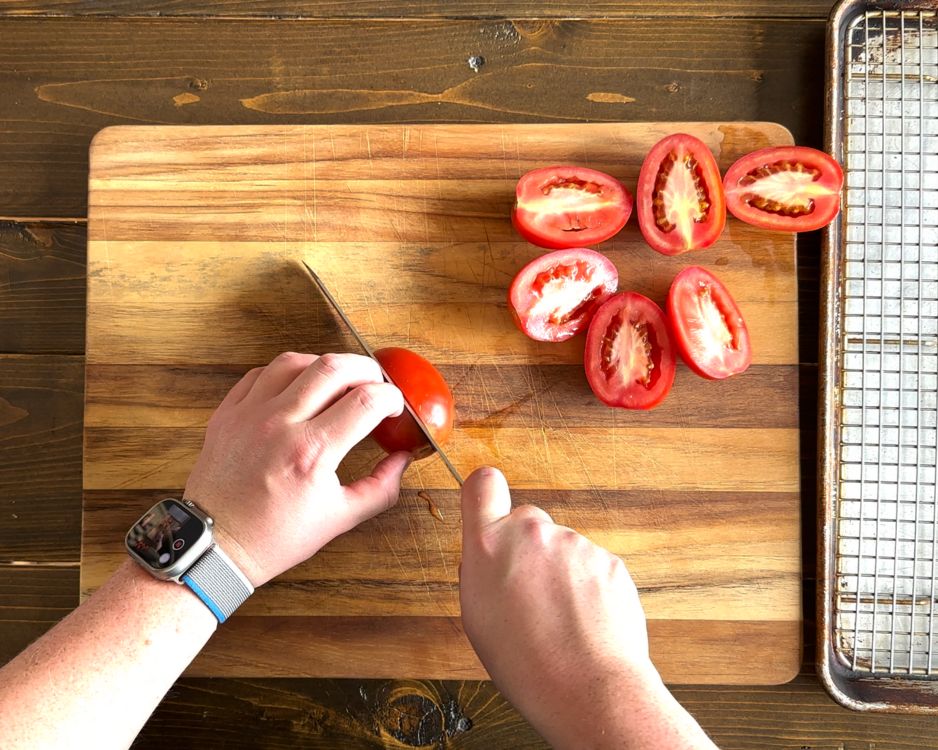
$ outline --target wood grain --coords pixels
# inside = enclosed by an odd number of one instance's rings
[[[715,0],[705,3],[671,2],[664,4],[650,4],[642,0],[594,1],[586,4],[555,0],[533,3],[522,0],[463,0],[457,4],[446,0],[396,0],[389,2],[373,0],[189,0],[183,3],[174,0],[6,0],[0,13],[13,16],[61,15],[142,16],[211,16],[292,19],[394,19],[413,18],[480,19],[611,18],[683,17],[700,18],[805,18],[826,19],[831,9],[831,0],[792,0],[782,3],[765,0]]]
[[[0,666],[7,662],[78,605],[78,564],[33,564],[11,565],[0,562]]]
[[[84,350],[85,265],[86,229],[84,223],[17,222],[0,221],[0,353],[27,354],[31,353],[82,354]]]
[[[253,748],[261,736],[268,747],[300,746],[320,750],[332,750],[340,736],[342,747],[352,750],[380,747],[439,747],[466,750],[546,750],[547,746],[488,682],[458,681],[311,680],[281,679],[223,680],[183,679],[160,707],[134,747],[159,749],[191,740],[211,743],[224,735],[227,748]],[[934,717],[861,714],[838,707],[818,688],[815,675],[807,670],[783,688],[761,687],[677,687],[672,691],[723,750],[869,750],[917,750],[931,745],[936,725]],[[239,723],[264,730],[262,735],[224,730]]]
[[[698,383],[674,393],[663,415],[608,410],[593,399],[582,375],[582,343],[537,345],[518,333],[505,307],[505,291],[516,270],[540,252],[517,239],[508,220],[513,184],[521,172],[539,163],[579,161],[613,171],[629,183],[650,146],[671,128],[700,135],[726,166],[755,145],[791,142],[790,134],[775,124],[630,125],[121,128],[105,130],[94,139],[89,180],[88,361],[82,590],[91,593],[121,560],[120,535],[160,490],[182,487],[198,452],[209,410],[243,367],[267,361],[282,349],[349,349],[344,332],[296,261],[309,259],[371,341],[411,347],[440,364],[452,379],[460,412],[447,452],[464,474],[482,463],[502,466],[520,502],[533,502],[629,561],[656,633],[676,633],[693,620],[698,636],[656,643],[670,674],[701,680],[782,681],[795,673],[800,636],[799,437],[797,426],[796,268],[792,238],[731,223],[718,245],[704,253],[736,292],[759,352],[754,370],[729,383]],[[459,511],[450,476],[435,456],[407,471],[403,502],[256,595],[241,613],[251,628],[277,627],[277,646],[255,671],[309,669],[325,674],[480,676],[468,645],[443,639],[458,615]],[[601,247],[615,261],[625,284],[662,300],[675,273],[696,259],[655,255],[632,230]],[[715,670],[702,640],[718,651],[734,638],[727,626],[745,621],[775,629],[771,649]],[[364,662],[330,645],[331,629],[345,622],[371,644]],[[339,473],[345,481],[369,471],[381,452],[367,441],[350,453]],[[418,654],[402,638],[402,617],[428,628],[430,646]],[[308,667],[300,633],[316,628],[319,649],[335,655]],[[220,674],[237,674],[239,659],[205,661]],[[430,490],[445,520],[433,519],[417,490]],[[250,628],[239,642],[243,648],[261,632]],[[732,414],[722,385],[736,390]],[[682,367],[679,385],[692,380]]]
[[[652,619],[715,620],[753,620],[753,601],[759,601],[766,588],[780,593],[772,608],[759,613],[763,621],[799,621],[798,576],[792,573],[792,559],[800,556],[800,543],[789,534],[790,516],[798,500],[797,489],[790,493],[760,493],[756,504],[751,493],[659,490],[603,492],[600,499],[592,492],[513,489],[515,504],[535,504],[547,511],[556,522],[576,529],[598,544],[623,557],[641,593],[646,614]],[[242,608],[245,615],[415,616],[458,615],[458,567],[461,553],[459,499],[457,491],[433,491],[433,502],[442,511],[443,521],[436,519],[415,490],[404,490],[399,505],[332,542],[317,555],[261,589]],[[120,501],[111,490],[86,492],[83,580],[93,585],[123,561],[122,534],[152,503],[175,492],[170,490],[137,490],[122,493]]]
[[[82,384],[82,362],[80,357],[40,357],[21,355],[0,355],[0,565],[13,562],[77,562],[79,547],[81,492]]]
[[[624,20],[551,20],[510,23],[498,20],[314,21],[279,24],[263,20],[247,21],[168,18],[108,19],[0,19],[0,87],[10,103],[0,130],[0,202],[3,217],[82,217],[86,210],[87,149],[94,134],[104,126],[122,123],[171,123],[485,122],[747,120],[774,120],[789,128],[799,143],[820,146],[823,103],[820,71],[825,70],[823,21],[756,18],[693,19],[666,17]],[[471,54],[486,58],[478,74],[466,62]]]

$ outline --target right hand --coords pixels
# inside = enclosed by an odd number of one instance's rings
[[[460,596],[464,628],[479,657],[501,692],[550,741],[562,745],[577,738],[565,737],[564,722],[572,730],[575,716],[585,719],[611,696],[627,703],[623,688],[662,689],[660,680],[649,658],[645,618],[634,584],[622,560],[571,529],[554,523],[548,514],[535,506],[522,506],[512,510],[508,485],[499,470],[486,467],[473,472],[462,489],[463,553],[460,574]]]

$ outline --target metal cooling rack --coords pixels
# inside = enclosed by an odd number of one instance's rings
[[[842,115],[839,147],[846,180],[839,247],[839,296],[828,366],[839,366],[838,437],[833,450],[839,471],[831,478],[836,492],[832,604],[833,651],[841,665],[855,674],[922,677],[938,676],[938,503],[936,497],[938,454],[938,32],[935,9],[902,10],[864,10],[846,25],[842,51]]]

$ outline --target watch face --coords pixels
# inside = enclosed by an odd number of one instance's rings
[[[197,543],[207,532],[206,524],[177,501],[167,499],[160,502],[144,515],[129,531],[126,538],[127,546],[147,564],[155,570],[163,570],[172,566],[191,550],[197,547]]]

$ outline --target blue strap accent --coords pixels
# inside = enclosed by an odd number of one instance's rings
[[[210,597],[198,584],[187,575],[183,575],[181,579],[198,597],[210,610],[220,623],[224,623],[227,618]]]

